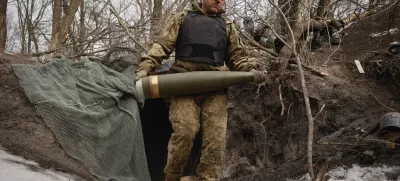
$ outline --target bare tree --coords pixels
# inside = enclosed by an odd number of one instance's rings
[[[62,53],[68,56],[80,54],[88,55],[89,52],[97,52],[103,49],[111,48],[117,45],[125,47],[136,47],[136,43],[132,42],[123,29],[112,15],[103,11],[108,7],[111,0],[98,1],[94,0],[87,0],[84,5],[82,0],[14,0],[9,2],[8,6],[13,6],[18,12],[18,16],[9,19],[19,20],[14,23],[20,28],[11,28],[10,23],[8,33],[17,37],[13,39],[14,51],[19,50],[23,53],[41,55],[45,52],[51,52]],[[137,41],[145,47],[149,46],[157,36],[164,22],[174,14],[190,7],[190,0],[129,0],[125,1],[113,1],[118,12],[132,35]],[[330,0],[313,0],[318,7],[314,8],[308,1],[294,0],[268,0],[277,2],[287,17],[296,37],[300,36],[302,32],[307,31],[307,21],[304,17],[310,18],[310,11],[323,18],[327,16],[343,19],[350,13],[359,14],[359,9],[364,10],[370,6],[386,4],[389,0],[374,0],[366,1],[356,0],[346,1],[340,0],[336,1]],[[229,19],[237,21],[249,16],[254,22],[255,28],[262,27],[262,19],[269,23],[285,40],[290,40],[286,27],[281,19],[268,1],[256,0],[236,0],[227,2],[226,8]],[[48,8],[44,8],[46,3],[53,5],[52,12]],[[289,58],[289,50],[284,57]],[[79,10],[79,14],[75,13]]]
[[[51,40],[49,44],[49,48],[47,49],[51,50],[55,49],[61,44],[65,42],[69,31],[69,28],[73,22],[74,18],[75,18],[75,14],[83,0],[70,0],[68,5],[64,4],[64,10],[63,10],[65,15],[60,18],[60,14],[62,9],[60,0],[54,0],[53,9],[53,21],[56,25],[53,24],[53,28],[55,28],[56,29],[52,30],[52,35]],[[48,54],[48,56],[46,56],[46,60],[49,60],[52,56],[52,54]]]
[[[7,22],[6,18],[7,6],[8,1],[7,0],[4,0],[0,1],[0,53],[2,53],[4,52],[6,47],[7,33]]]
[[[18,23],[20,31],[20,39],[21,53],[25,53],[30,54],[32,53],[32,43],[36,52],[40,51],[39,50],[39,43],[38,36],[40,35],[38,32],[41,25],[41,21],[50,2],[48,0],[44,0],[40,1],[39,7],[37,0],[15,0],[18,11]]]

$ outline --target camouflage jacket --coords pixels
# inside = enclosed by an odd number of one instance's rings
[[[248,71],[254,68],[254,62],[249,59],[248,57],[241,39],[239,38],[238,31],[235,26],[230,20],[226,20],[226,30],[228,38],[229,44],[228,53],[228,57],[224,66],[216,67],[210,65],[204,64],[199,63],[176,60],[174,65],[171,68],[173,72],[200,71],[227,71],[231,70],[238,71]],[[176,42],[178,35],[180,26],[188,12],[187,11],[176,14],[171,20],[169,20],[166,24],[163,30],[160,35],[160,39],[153,44],[147,55],[143,56],[140,60],[140,64],[137,72],[141,70],[146,70],[148,73],[154,71],[154,69],[160,65],[163,59],[168,59],[170,54],[174,51]],[[201,10],[200,10],[195,11],[205,15]]]

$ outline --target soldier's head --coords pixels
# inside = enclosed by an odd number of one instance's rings
[[[225,0],[202,0],[202,7],[201,7],[204,13],[208,14],[206,15],[211,15],[219,13],[222,11],[223,11],[223,7],[225,2]]]

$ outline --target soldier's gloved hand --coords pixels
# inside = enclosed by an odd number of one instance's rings
[[[141,70],[137,72],[136,71],[135,81],[137,81],[143,77],[147,76],[147,74],[148,74],[146,70]]]
[[[254,74],[253,77],[253,83],[258,84],[260,84],[266,81],[267,77],[266,73],[253,69],[249,71],[252,72]]]

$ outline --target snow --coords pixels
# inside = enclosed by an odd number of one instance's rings
[[[398,32],[398,29],[397,28],[393,28],[388,31],[385,31],[377,33],[373,33],[369,35],[372,37],[378,37],[386,35],[387,33],[392,34],[394,34]]]
[[[78,176],[73,176],[69,174],[64,173],[42,168],[36,162],[25,160],[24,158],[12,155],[11,155],[0,148],[0,177],[1,181],[69,181],[78,180]]]
[[[41,168],[36,162],[25,160],[24,158],[12,155],[4,151],[0,147],[0,175],[1,181],[65,181],[82,180],[75,176],[61,172],[58,172],[53,170]],[[392,180],[397,177],[398,178],[394,180],[400,181],[400,166],[391,166],[383,165],[372,167],[362,167],[354,163],[350,169],[344,166],[335,168],[327,172],[325,175],[329,175],[330,177],[329,181],[387,181]],[[309,181],[311,180],[308,174],[306,174],[296,179],[290,179],[286,181]]]
[[[329,181],[388,181],[392,181],[394,177],[398,181],[400,181],[400,166],[392,166],[382,165],[374,167],[362,167],[356,164],[353,164],[351,169],[344,166],[335,168],[327,172],[325,175],[329,175],[330,177]],[[287,181],[309,181],[311,180],[308,174],[306,174],[296,179]]]

